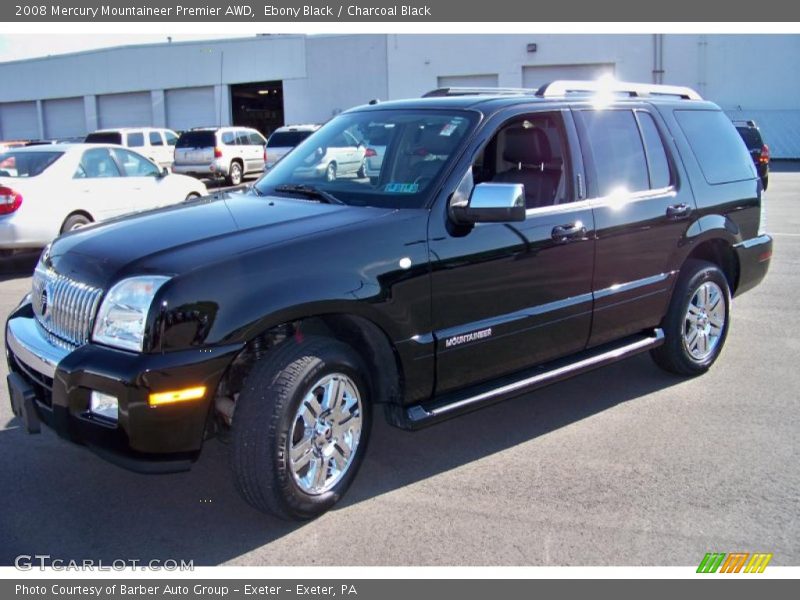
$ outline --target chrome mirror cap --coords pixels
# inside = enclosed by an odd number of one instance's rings
[[[482,222],[520,222],[525,220],[526,210],[524,185],[516,183],[481,183],[474,187],[470,196],[466,201],[459,202],[454,198],[450,208],[451,215],[456,222],[462,224],[472,224]]]

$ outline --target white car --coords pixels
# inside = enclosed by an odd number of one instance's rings
[[[322,126],[318,124],[302,124],[300,125],[289,125],[278,128],[268,137],[266,148],[266,169],[270,169],[281,159],[310,135]]]
[[[85,137],[84,143],[121,145],[135,150],[160,166],[170,168],[174,161],[174,149],[179,136],[174,130],[159,128],[140,127],[133,128],[102,129],[89,134]]]
[[[0,250],[13,250],[43,247],[60,234],[94,222],[129,213],[176,203],[208,194],[205,185],[194,178],[170,173],[136,152],[119,146],[90,144],[56,144],[10,149],[0,155]]]
[[[329,182],[344,178],[365,178],[365,160],[366,150],[363,143],[358,141],[350,131],[345,130],[340,135],[336,136],[326,148],[319,147],[316,154],[310,157],[311,165],[298,169],[296,175],[312,178],[321,178]]]

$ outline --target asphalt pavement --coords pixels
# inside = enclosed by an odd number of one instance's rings
[[[734,301],[732,326],[722,356],[707,375],[689,380],[663,373],[644,355],[416,433],[402,432],[376,420],[364,465],[343,503],[312,523],[286,523],[257,512],[237,496],[227,464],[227,447],[211,440],[191,472],[171,475],[139,475],[122,470],[51,433],[27,435],[11,412],[5,387],[0,390],[0,564],[11,564],[19,554],[47,554],[60,559],[182,559],[210,565],[697,565],[706,552],[772,552],[774,565],[800,565],[800,370],[796,364],[800,352],[800,172],[773,172],[766,201],[769,228],[775,237],[775,253],[766,282]],[[20,257],[0,263],[0,316],[5,316],[29,288],[35,257]]]

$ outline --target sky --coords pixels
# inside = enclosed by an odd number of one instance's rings
[[[96,34],[66,35],[48,34],[0,34],[0,62],[18,60],[94,49],[114,46],[166,42],[169,34],[159,33],[157,34],[116,34],[112,35]],[[188,41],[206,39],[241,37],[235,34],[228,33],[223,35],[203,34],[194,35],[190,34],[177,34],[171,36],[174,41]]]

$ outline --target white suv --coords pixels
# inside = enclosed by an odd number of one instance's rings
[[[101,129],[89,134],[85,139],[85,143],[116,144],[134,149],[162,167],[170,168],[173,162],[174,147],[179,137],[175,131],[169,129],[141,127],[139,128],[125,128]]]
[[[270,169],[281,159],[310,135],[322,126],[318,124],[300,124],[298,125],[289,125],[278,128],[268,138],[266,150],[266,169]]]
[[[173,171],[198,177],[225,178],[230,185],[240,185],[245,174],[264,172],[266,158],[266,139],[255,129],[240,127],[220,127],[218,128],[197,128],[182,133],[177,142],[175,149]]]

